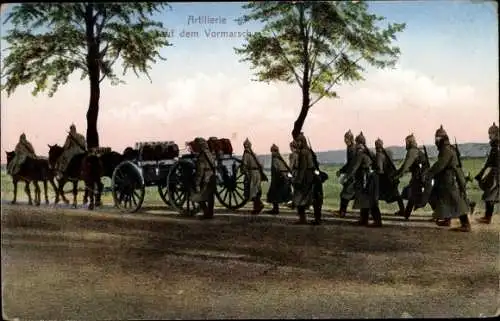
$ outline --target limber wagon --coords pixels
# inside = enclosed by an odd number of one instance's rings
[[[127,148],[124,153],[126,160],[122,162],[116,167],[112,176],[112,194],[115,207],[127,212],[135,212],[140,209],[144,200],[146,187],[157,186],[159,195],[166,205],[170,205],[168,194],[167,178],[170,170],[179,156],[179,146],[172,141],[166,141],[164,142],[139,142],[135,144],[135,149]]]
[[[216,162],[216,191],[215,195],[220,204],[228,209],[236,210],[244,206],[248,201],[249,178],[242,170],[241,165],[241,160],[233,156],[233,149],[230,140],[225,138],[220,139],[212,137],[207,140],[210,152],[215,156]],[[200,209],[198,204],[192,201],[192,197],[195,187],[196,161],[200,154],[200,147],[194,141],[186,142],[188,153],[181,156],[172,167],[167,178],[167,184],[169,187],[169,197],[172,206],[176,208],[181,214],[192,215],[196,214]]]
[[[200,209],[198,204],[191,200],[195,189],[196,161],[200,152],[199,147],[192,141],[186,143],[188,154],[180,155],[179,146],[172,141],[167,142],[154,142],[136,143],[136,150],[129,150],[127,160],[117,165],[112,178],[112,193],[115,206],[126,212],[136,212],[141,208],[145,195],[145,188],[151,186],[157,186],[159,195],[166,205],[174,207],[178,212],[184,215],[195,215]],[[249,181],[247,176],[241,169],[241,160],[233,156],[233,149],[229,139],[212,137],[208,139],[209,150],[216,158],[216,197],[220,204],[228,209],[236,210],[244,206],[248,201],[248,189]]]

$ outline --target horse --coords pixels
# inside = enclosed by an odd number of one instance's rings
[[[85,189],[87,193],[87,196],[90,196],[89,210],[93,210],[96,206],[94,196],[100,201],[100,188],[101,184],[100,179],[102,171],[102,165],[98,155],[93,155],[87,152],[86,152],[73,156],[62,176],[58,181],[58,189],[56,195],[55,204],[59,203],[59,195],[67,205],[69,203],[64,194],[63,188],[67,181],[71,181],[73,184],[73,208],[77,208],[78,181],[83,180],[85,184]],[[49,145],[49,163],[51,168],[55,168],[56,161],[60,158],[64,150],[62,146],[57,145]]]
[[[124,155],[114,151],[106,151],[98,156],[101,164],[102,169],[99,180],[98,187],[99,190],[96,196],[96,206],[100,206],[102,205],[101,201],[101,197],[104,187],[100,179],[101,177],[105,177],[112,178],[113,173],[115,169],[120,163],[126,159]]]
[[[14,195],[11,204],[15,204],[17,201],[17,184],[20,180],[25,182],[25,191],[29,199],[29,205],[33,204],[29,185],[32,181],[35,186],[35,203],[38,207],[41,202],[41,192],[38,183],[39,181],[43,181],[45,201],[49,205],[47,182],[48,180],[57,196],[57,188],[54,182],[54,175],[50,168],[48,160],[43,158],[35,158],[27,157],[25,161],[21,166],[19,172],[10,176],[12,176],[14,188]],[[10,152],[6,151],[7,157],[7,167],[11,163],[15,156],[15,151]]]

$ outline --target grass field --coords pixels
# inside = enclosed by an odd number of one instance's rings
[[[321,168],[328,173],[329,178],[324,185],[324,206],[325,210],[337,210],[339,206],[339,195],[342,187],[338,179],[335,174],[337,170],[342,166],[338,165],[322,165]],[[473,176],[477,174],[484,164],[485,158],[462,159],[465,175],[469,173]],[[2,171],[1,178],[1,196],[3,200],[10,200],[13,196],[12,189],[13,191],[12,181],[5,171]],[[468,196],[477,203],[476,209],[480,212],[484,210],[484,205],[481,201],[481,196],[482,192],[474,181],[468,185]],[[163,203],[159,195],[156,187],[151,187],[147,189],[144,205],[162,205]],[[395,212],[397,209],[397,203],[387,204],[381,201],[380,207],[383,212]],[[406,174],[401,180],[399,187],[401,192],[403,187],[407,185],[410,178],[410,174]],[[25,199],[24,184],[20,183],[18,187],[18,199]],[[105,193],[103,200],[105,204],[112,204],[112,197],[110,193]],[[264,199],[269,185],[269,182],[263,183]],[[428,206],[417,211],[430,212],[430,207]],[[106,178],[103,181],[106,187],[110,185],[110,180]],[[71,183],[65,186],[66,191],[71,190]],[[397,161],[395,165],[399,167],[402,161]],[[50,201],[53,202],[52,191],[50,187],[51,195]],[[80,204],[83,194],[77,199]],[[80,187],[83,188],[83,183],[80,181]],[[431,159],[431,164],[435,161]]]

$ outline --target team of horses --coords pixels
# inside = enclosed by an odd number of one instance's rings
[[[104,188],[100,178],[107,177],[111,178],[115,168],[123,161],[135,156],[138,152],[128,147],[123,155],[114,151],[108,151],[101,154],[97,154],[92,152],[85,152],[74,156],[70,161],[66,169],[59,178],[56,178],[55,164],[61,156],[64,150],[62,146],[57,145],[48,145],[49,149],[48,158],[39,157],[35,158],[27,157],[17,174],[12,175],[14,188],[12,204],[17,203],[17,184],[21,181],[25,183],[25,191],[28,196],[29,204],[33,206],[33,200],[31,196],[30,185],[32,182],[35,187],[35,192],[34,203],[38,206],[41,202],[41,194],[39,182],[44,184],[45,203],[49,205],[47,181],[51,184],[55,194],[55,199],[54,204],[58,204],[61,198],[68,205],[69,201],[64,194],[64,187],[67,182],[71,182],[73,186],[72,192],[73,196],[73,207],[77,208],[78,181],[84,181],[85,191],[83,202],[84,205],[88,203],[88,209],[92,210],[97,206],[101,206],[101,195]],[[7,157],[7,165],[14,160],[15,151],[6,151]]]

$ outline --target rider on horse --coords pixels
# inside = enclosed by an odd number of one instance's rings
[[[33,147],[31,143],[26,139],[25,133],[21,134],[18,142],[15,148],[15,154],[14,159],[10,163],[7,170],[10,175],[14,175],[18,173],[21,168],[21,165],[26,161],[27,157],[32,157],[30,158],[36,159],[37,158]]]
[[[64,146],[63,145],[64,150],[63,152],[57,161],[56,166],[55,165],[58,175],[62,175],[65,171],[70,162],[73,157],[86,151],[86,140],[84,136],[76,132],[76,128],[73,123],[70,127],[70,131],[66,139]]]

